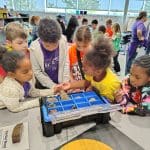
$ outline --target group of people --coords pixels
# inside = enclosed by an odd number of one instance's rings
[[[55,19],[44,18],[39,21],[37,32],[38,30],[38,38],[32,42],[28,49],[27,35],[25,30],[21,24],[13,22],[5,26],[6,41],[6,45],[0,47],[0,77],[1,81],[0,86],[0,108],[7,108],[9,111],[16,112],[22,111],[30,108],[39,106],[38,97],[41,96],[53,95],[63,90],[65,91],[76,90],[94,90],[108,99],[110,103],[119,103],[126,106],[128,102],[137,103],[142,100],[141,99],[143,88],[149,87],[150,77],[150,57],[147,55],[137,58],[133,63],[130,70],[130,75],[126,80],[121,83],[116,74],[112,71],[111,64],[111,60],[114,59],[114,70],[119,73],[120,69],[120,66],[118,62],[119,46],[121,35],[120,27],[118,23],[114,23],[113,26],[110,18],[107,22],[108,27],[101,26],[97,29],[98,33],[93,39],[93,32],[88,25],[82,25],[78,27],[74,33],[74,38],[72,38],[72,43],[68,49],[68,38],[63,35],[60,25]],[[33,100],[29,101],[26,99],[33,96]],[[139,97],[137,99],[137,92]]]

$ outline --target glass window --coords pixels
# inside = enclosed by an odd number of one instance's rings
[[[34,8],[33,6],[32,10],[37,11],[45,11],[45,5],[44,1],[46,0],[29,0],[31,1],[35,1],[34,4]]]
[[[0,8],[4,8],[4,4],[5,6],[6,4],[5,0],[1,0],[0,3]]]
[[[126,0],[111,0],[111,3],[110,10],[119,11],[124,11],[125,1]]]
[[[8,9],[12,9],[18,11],[44,11],[45,9],[44,1],[42,0],[7,0],[7,5]]]
[[[1,0],[2,3],[1,4],[2,6],[5,2],[7,5],[8,9],[11,9],[19,11],[39,11],[54,12],[73,13],[73,15],[76,11],[77,10],[87,10],[87,14],[94,14],[94,12],[97,14],[121,15],[124,10],[125,0]],[[129,0],[128,14],[133,13],[137,13],[142,9],[143,9],[144,0]],[[146,1],[144,9],[148,11],[150,10],[150,2],[148,1]],[[45,2],[46,4],[46,10],[45,7]],[[110,5],[110,9],[109,11],[109,7]],[[107,12],[110,11],[109,13]]]
[[[109,4],[110,0],[99,0],[100,2],[100,10],[108,10],[109,8]]]
[[[81,10],[99,10],[100,8],[101,3],[99,2],[102,0],[79,0],[78,2],[78,6],[80,7],[77,7]]]
[[[150,1],[146,1],[144,4],[144,7],[143,7],[145,11],[147,11],[150,15]]]
[[[108,10],[109,4],[109,0],[46,0],[47,8],[64,8],[69,9],[90,10]]]
[[[143,5],[144,1],[142,0],[130,0],[129,3],[129,5],[128,10],[131,11],[138,11],[142,10]]]
[[[46,0],[47,2],[46,3],[48,8],[65,8],[69,9],[73,8],[76,9],[77,7],[77,0]]]

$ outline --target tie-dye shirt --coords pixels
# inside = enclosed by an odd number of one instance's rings
[[[130,102],[134,104],[138,104],[142,102],[148,97],[150,96],[150,85],[148,85],[141,87],[134,87],[130,84],[130,80],[128,76],[127,78],[125,78],[122,82],[122,89],[124,93],[124,95],[122,99],[122,101],[124,101],[123,105],[124,104],[128,104],[126,103]]]

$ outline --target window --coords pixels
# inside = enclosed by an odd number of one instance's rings
[[[10,10],[11,9],[19,11],[42,11],[58,13],[69,13],[76,14],[76,11],[79,10],[87,10],[87,14],[96,14],[110,15],[121,16],[123,15],[124,8],[125,2],[127,0],[2,0],[1,6],[2,5],[7,2],[7,6]],[[149,12],[150,8],[150,2],[149,0],[129,0],[128,14],[137,13],[143,8]]]
[[[6,4],[7,4],[8,9],[12,9],[18,11],[45,11],[45,9],[44,0],[7,0]]]
[[[150,1],[149,0],[145,1],[145,2],[143,6],[143,9],[148,12],[149,16],[150,14]]]
[[[124,11],[125,1],[126,0],[111,0],[111,3],[110,10],[117,11]]]
[[[134,11],[138,12],[138,11],[142,10],[143,5],[144,1],[145,0],[130,0],[129,3],[129,7],[128,8],[129,12],[132,11],[133,12]]]
[[[46,4],[48,8],[60,8],[73,9],[71,8],[76,9],[77,7],[77,0],[46,0]]]

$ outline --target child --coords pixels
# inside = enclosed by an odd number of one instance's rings
[[[82,80],[70,83],[66,83],[62,84],[62,88],[65,90],[79,88],[89,88],[89,86],[91,86],[95,88],[101,95],[106,97],[107,98],[113,103],[114,101],[114,92],[118,89],[120,88],[120,82],[116,75],[113,73],[109,67],[111,63],[112,47],[108,39],[103,38],[99,38],[93,45],[92,49],[84,56],[83,61],[83,70],[85,74],[85,80]]]
[[[88,25],[88,19],[87,18],[83,18],[82,21],[82,25]]]
[[[113,24],[112,29],[113,33],[112,38],[113,46],[116,53],[114,57],[113,56],[114,67],[114,71],[115,71],[117,75],[119,75],[120,69],[120,65],[118,59],[119,52],[120,48],[121,36],[121,32],[120,25],[118,23],[114,23],[116,24]]]
[[[104,25],[100,25],[98,29],[99,33],[103,35],[105,35],[106,31],[106,27]]]
[[[38,16],[32,16],[30,22],[30,23],[32,26],[32,30],[31,35],[32,39],[31,40],[33,41],[37,39],[38,37],[38,27],[40,19],[40,17]]]
[[[69,80],[69,74],[70,76],[69,69],[69,60],[67,52],[68,48],[67,46],[67,42],[66,38],[62,35],[60,26],[56,20],[45,18],[41,19],[39,24],[38,33],[40,38],[36,40],[31,43],[30,56],[32,64],[32,67],[36,78],[39,82],[38,88],[50,88],[54,85]]]
[[[92,31],[96,30],[98,25],[98,21],[99,20],[95,19],[94,20],[93,19],[91,23],[92,27]]]
[[[98,32],[98,28],[97,30],[98,25],[98,21],[99,20],[96,19],[92,20],[91,24],[92,30],[92,39],[93,41],[97,38],[99,33]]]
[[[5,47],[6,47],[8,51],[12,51],[13,49],[19,51],[24,51],[29,57],[28,45],[27,38],[27,34],[24,29],[22,25],[20,23],[12,22],[10,24],[9,22],[6,26],[5,31],[6,39],[6,43]],[[6,75],[6,74],[5,70],[1,67],[3,66],[0,66],[0,81],[1,79],[0,83],[1,83]]]
[[[112,24],[112,20],[111,19],[107,19],[106,22],[106,32],[108,37],[111,38],[113,34],[112,27],[111,29]]]
[[[71,80],[80,80],[84,78],[84,75],[82,69],[82,60],[83,56],[88,50],[92,40],[92,36],[90,30],[88,26],[82,26],[80,27],[79,27],[75,33],[74,40],[75,43],[69,48],[69,52],[70,68],[71,76]]]
[[[97,35],[98,39],[100,37],[108,38],[106,31],[106,27],[104,25],[100,25],[98,28],[98,37]]]
[[[12,22],[8,24],[7,24],[5,29],[6,39],[6,47],[8,51],[14,50],[21,51],[25,51],[23,52],[28,53],[28,42],[27,38],[28,36],[25,30],[21,24],[16,22]]]
[[[4,108],[6,107],[9,111],[13,112],[17,112],[34,107],[39,106],[39,99],[37,98],[34,99],[29,101],[25,101],[27,97],[31,97],[44,96],[50,95],[54,93],[55,89],[49,89],[43,90],[35,89],[32,83],[32,71],[31,64],[29,59],[23,52],[15,51],[14,50],[10,52],[5,51],[5,53],[1,53],[1,59],[2,57],[1,63],[3,67],[7,72],[7,75],[4,80],[0,85],[0,108]]]
[[[130,70],[130,74],[129,77],[125,78],[122,83],[122,89],[116,92],[115,98],[117,102],[122,104],[125,105],[129,102],[130,102],[133,104],[138,104],[144,101],[144,99],[148,97],[149,95],[150,97],[150,56],[146,55],[140,57],[138,57],[133,63]],[[146,90],[147,94],[145,92]],[[146,95],[147,97],[145,97]]]

